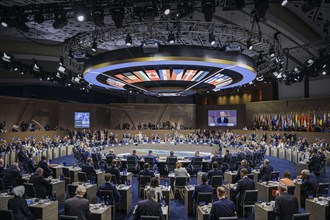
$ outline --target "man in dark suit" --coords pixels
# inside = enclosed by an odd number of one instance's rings
[[[145,155],[144,158],[145,162],[147,158],[148,158],[153,161],[153,162],[154,167],[152,168],[156,168],[158,166],[156,165],[158,162],[158,160],[156,156],[152,155],[153,151],[152,153],[152,150],[149,150],[148,155]]]
[[[89,200],[84,198],[83,198],[86,192],[86,188],[84,186],[80,185],[79,185],[76,190],[76,196],[65,201],[64,206],[64,211],[65,215],[73,216],[77,216],[78,218],[78,220],[87,220],[90,218],[91,214],[89,206]]]
[[[151,168],[150,167],[149,163],[145,163],[144,165],[144,169],[139,172],[139,174],[138,181],[139,179],[139,178],[141,175],[146,176],[155,177],[155,175],[153,171],[149,169]]]
[[[174,156],[174,152],[172,151],[170,151],[170,157],[169,155],[166,159],[166,164],[168,169],[172,171],[174,171],[176,164],[177,160],[178,160],[176,156]]]
[[[110,149],[108,154],[106,156],[106,161],[109,166],[111,164],[112,160],[116,159],[116,154],[115,154],[113,149]]]
[[[19,164],[15,162],[14,162],[10,168],[6,169],[0,174],[0,178],[2,178],[6,189],[19,185],[20,185],[19,183],[21,182],[22,174],[19,168]]]
[[[23,196],[25,192],[25,190],[24,186],[18,186],[14,188],[13,187],[12,193],[14,196],[13,198],[9,199],[8,204],[8,210],[12,210],[13,214],[15,220],[30,220],[34,219],[32,214]]]
[[[229,164],[232,156],[229,151],[227,148],[223,159],[223,163],[225,163]]]
[[[248,172],[247,169],[243,168],[242,170],[241,168],[240,174],[242,179],[238,181],[237,185],[231,189],[235,196],[232,199],[236,205],[238,212],[241,210],[241,206],[240,205],[241,203],[244,199],[245,191],[248,190],[254,190],[255,188],[255,186],[254,181],[247,176]]]
[[[81,171],[86,173],[86,176],[88,180],[91,180],[94,176],[95,178],[96,172],[92,163],[92,158],[89,157],[88,159],[87,157],[86,164],[82,165],[82,169]]]
[[[46,156],[42,156],[41,159],[41,161],[39,163],[39,167],[43,169],[43,175],[46,179],[47,178],[53,173],[47,162],[47,158]]]
[[[277,186],[280,193],[280,195],[279,196],[275,198],[275,206],[273,210],[275,215],[276,215],[278,220],[292,220],[293,215],[298,213],[298,211],[299,207],[297,198],[295,196],[288,194],[287,190],[287,186],[281,184]]]
[[[203,192],[213,192],[213,190],[212,186],[211,186],[207,184],[208,178],[209,177],[205,174],[203,174],[201,178],[202,182],[201,184],[196,186],[194,191],[193,194],[193,198],[196,202],[198,194],[198,193]]]
[[[217,123],[219,124],[228,123],[229,121],[225,114],[226,113],[222,111],[220,112],[220,116],[221,117],[217,118]]]
[[[139,220],[141,216],[155,216],[159,217],[160,220],[164,220],[164,218],[160,203],[154,201],[155,197],[156,199],[156,194],[154,189],[153,188],[149,188],[146,194],[147,198],[146,200],[140,201],[138,203],[137,207],[135,211],[135,215],[134,219],[137,220]]]
[[[17,156],[19,163],[26,164],[27,160],[28,160],[28,156],[26,150],[24,146],[23,145],[20,149],[20,150],[17,155]]]
[[[121,196],[118,191],[115,185],[111,183],[111,174],[107,173],[106,173],[104,177],[105,181],[106,182],[101,185],[100,185],[97,192],[97,196],[101,199],[102,199],[100,194],[100,190],[112,190],[113,192],[114,198],[117,204],[121,199]]]
[[[273,166],[269,164],[271,163],[270,162],[267,158],[266,160],[265,158],[263,166],[262,164],[260,168],[260,174],[262,181],[269,181],[270,179],[270,175],[274,170]]]
[[[112,183],[113,181],[116,185],[117,184],[121,183],[121,178],[120,171],[117,167],[117,160],[113,159],[115,160],[112,160],[112,165],[110,166],[106,169],[106,173],[110,173],[111,175],[115,175],[116,180],[112,180]]]
[[[234,217],[236,214],[235,210],[235,206],[233,202],[225,198],[227,197],[224,187],[218,187],[217,190],[217,195],[219,200],[215,201],[212,205],[212,207],[210,213],[209,220],[217,220],[221,217]]]
[[[135,149],[131,152],[133,153],[129,155],[135,157],[138,162],[141,158],[142,157],[138,156],[136,150]]]
[[[27,168],[29,173],[34,173],[36,170],[33,159],[32,154],[28,154],[29,158],[27,161]]]
[[[236,183],[241,179],[240,170],[244,168],[248,170],[248,174],[252,173],[251,172],[251,167],[248,166],[248,161],[244,159],[244,160],[241,161],[241,165],[238,169],[237,174],[234,179],[234,183]]]
[[[316,194],[318,187],[318,182],[316,176],[309,171],[309,170],[306,169],[301,171],[301,175],[296,177],[299,179],[302,179],[302,185],[301,194],[302,198],[301,201],[301,205],[304,209],[305,205],[305,199],[309,197],[310,196],[316,196]]]
[[[222,171],[218,169],[218,164],[216,161],[212,163],[212,168],[214,169],[209,170],[207,174],[207,177],[209,181],[210,186],[211,185],[211,181],[213,176],[223,176],[223,172]]]
[[[51,187],[50,182],[52,182],[48,180],[48,182],[43,176],[43,170],[42,168],[38,168],[35,173],[30,177],[29,182],[33,184],[35,189],[36,195],[37,198],[41,198],[43,199],[50,195],[51,191]]]
[[[310,159],[308,166],[308,169],[313,173],[316,175],[319,175],[320,174],[321,158],[316,154],[318,153],[313,152],[313,154]]]

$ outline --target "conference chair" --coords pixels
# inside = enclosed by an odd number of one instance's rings
[[[106,157],[106,161],[109,166],[112,164],[113,159],[115,159],[113,155],[107,155]]]
[[[97,156],[97,154],[93,153],[92,152],[92,156],[93,164],[95,169],[99,169],[98,163],[99,163]]]
[[[76,190],[76,187],[77,189],[78,185],[68,184],[67,188],[68,192],[68,197],[70,198],[74,197],[76,193],[75,194]]]
[[[78,178],[78,182],[88,182],[88,180],[85,172],[77,172]]]
[[[137,173],[139,171],[138,166],[139,168],[139,164],[138,161],[135,156],[127,156],[127,171],[130,172]]]
[[[196,173],[196,174],[203,169],[202,168],[203,164],[202,166],[203,158],[201,157],[196,157],[195,159],[194,157],[193,163],[190,164],[190,169],[192,173]]]
[[[107,167],[107,165],[105,161],[103,160],[102,160],[98,162],[98,166],[101,171],[105,171]]]
[[[2,192],[6,191],[6,189],[2,178],[0,178],[0,192]]]
[[[237,220],[238,219],[237,216],[233,216],[235,217],[220,217],[219,220]]]
[[[298,214],[294,214],[292,220],[309,220],[310,213],[300,213]]]
[[[243,217],[245,217],[245,208],[250,208],[255,207],[255,204],[258,200],[258,190],[246,190],[245,193],[244,197],[241,203],[241,205],[243,209]]]
[[[179,191],[181,196],[183,195],[183,190],[187,183],[188,179],[188,177],[175,177],[174,188],[174,193],[176,193],[176,191]]]
[[[212,176],[211,181],[212,182],[210,182],[213,189],[215,189],[223,184],[223,176]]]
[[[118,181],[115,174],[111,174],[111,182],[114,184],[118,184]]]
[[[144,161],[145,163],[149,163],[151,169],[152,168],[154,167],[154,158],[152,157],[146,157],[148,156],[144,157]]]
[[[113,218],[114,220],[115,218],[116,205],[113,190],[100,190],[100,196],[101,200],[104,199],[108,200],[108,205],[111,205],[112,206]]]
[[[172,171],[173,172],[176,167],[176,163],[178,159],[176,158],[178,157],[170,157],[168,158],[167,159],[167,164],[165,165],[165,169],[168,173]]]
[[[211,192],[200,192],[197,194],[196,205],[195,203],[196,207],[200,205],[205,205],[211,203],[212,203],[213,193]]]
[[[60,220],[78,220],[78,218],[79,217],[75,216],[61,215],[60,218]]]
[[[34,186],[32,183],[25,183],[23,184],[25,188],[25,196],[29,197],[30,198],[36,198],[36,194]]]
[[[235,170],[237,165],[237,161],[238,157],[234,155],[234,156],[231,157],[229,164],[229,170],[231,171]]]
[[[11,220],[15,220],[14,217],[12,210],[0,210],[0,219]]]
[[[249,179],[254,180],[254,174],[247,174],[248,178],[251,178]]]
[[[159,220],[159,216],[142,216],[141,215],[140,220]]]
[[[276,180],[276,182],[279,178],[279,171],[275,171],[271,172],[270,176],[270,180]]]
[[[293,186],[287,186],[288,191],[287,189],[288,194],[293,195],[294,195],[295,192],[295,188],[297,187]]]
[[[63,175],[65,182],[66,186],[68,184],[71,184],[71,177],[70,173],[69,168],[63,167],[62,169]]]
[[[149,176],[147,176],[141,175],[139,179],[139,197],[141,196],[141,192],[144,192],[144,188],[148,185],[149,185],[151,181],[151,177]]]
[[[317,191],[316,196],[321,196],[323,195],[326,188],[328,189],[328,193],[327,194],[329,193],[329,186],[330,184],[328,183],[319,183],[319,185]]]

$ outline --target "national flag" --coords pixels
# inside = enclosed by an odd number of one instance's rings
[[[183,77],[182,76],[182,80],[187,81],[191,81],[194,76],[197,72],[197,70],[186,70],[186,71]]]
[[[199,71],[192,79],[192,81],[197,81],[197,82],[201,80],[207,75],[210,73],[207,71]]]
[[[170,80],[171,78],[170,69],[161,69],[163,70],[159,70],[159,75],[162,81],[163,80]]]
[[[115,76],[119,79],[120,79],[128,83],[135,83],[127,77],[122,74],[116,74]]]
[[[124,75],[135,83],[143,81],[135,75],[130,72],[126,72],[128,73],[123,73],[123,75]]]
[[[145,71],[149,78],[151,80],[155,81],[156,80],[160,80],[159,76],[158,75],[156,70],[147,70]]]
[[[146,74],[142,71],[134,71],[133,73],[139,78],[143,81],[150,81],[150,80]]]
[[[114,80],[110,78],[109,77],[106,81],[109,85],[119,88],[123,88],[125,85],[125,84],[118,81]]]
[[[316,115],[314,111],[313,123],[314,127],[316,124]]]
[[[323,124],[322,114],[320,114],[319,125],[322,126]]]
[[[218,73],[220,74],[217,74],[206,80],[205,83],[209,83],[212,84],[212,82],[222,77],[223,76],[225,75]]]
[[[173,69],[172,74],[171,80],[181,80],[183,75],[183,71],[185,70],[181,69]]]

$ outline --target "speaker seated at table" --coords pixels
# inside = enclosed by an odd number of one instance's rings
[[[15,220],[14,217],[12,210],[0,210],[0,219],[11,220]]]
[[[119,184],[121,179],[121,176],[119,168],[117,167],[118,161],[114,159],[113,161],[112,159],[111,165],[107,167],[106,172],[106,173],[110,173],[110,174],[115,176],[115,178],[112,178],[112,182],[116,183],[114,184]]]
[[[25,196],[29,198],[35,198],[37,197],[36,194],[35,188],[33,184],[31,183],[25,183],[23,184],[25,188]]]
[[[258,200],[258,190],[247,190],[246,189],[245,194],[242,201],[241,202],[241,206],[243,209],[243,216],[245,219],[245,208],[250,208],[255,207],[255,204]]]
[[[60,220],[78,220],[78,217],[77,216],[73,216],[61,215],[60,218]]]
[[[46,156],[42,156],[40,161],[39,162],[39,167],[43,169],[44,173],[43,171],[43,175],[46,179],[47,178],[53,174],[53,172],[51,168],[50,168],[48,163],[47,162],[47,158]]]
[[[266,160],[265,158],[264,163],[260,168],[260,174],[262,181],[269,181],[270,179],[270,175],[274,170],[273,166],[270,165],[270,162],[267,158]]]
[[[29,182],[30,184],[31,182],[34,186],[35,191],[36,195],[37,198],[41,198],[43,199],[50,195],[51,191],[51,181],[44,178],[43,175],[43,170],[42,168],[38,168],[36,172],[30,177]]]
[[[137,173],[139,170],[139,164],[137,158],[138,157],[132,156],[127,156],[127,171],[130,172]]]
[[[85,172],[87,179],[88,180],[90,180],[95,177],[96,173],[94,166],[92,163],[92,158],[87,158],[87,160],[86,164],[83,164],[81,170],[83,172]]]
[[[316,196],[323,196],[324,194],[329,195],[329,183],[319,183],[317,191]],[[328,192],[325,192],[326,191]]]

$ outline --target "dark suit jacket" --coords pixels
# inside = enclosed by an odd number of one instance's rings
[[[93,176],[94,178],[96,174],[96,172],[93,165],[89,164],[85,164],[83,165],[82,166],[82,172],[85,172],[88,180],[91,180]]]
[[[292,220],[293,214],[297,214],[298,212],[299,207],[298,205],[298,201],[296,197],[287,193],[288,192],[284,192],[279,195],[281,196],[276,197],[275,200],[274,214],[277,216],[277,220]]]
[[[69,199],[65,201],[64,206],[64,211],[65,215],[73,216],[77,216],[78,218],[78,220],[87,220],[90,218],[91,214],[89,207],[89,201],[86,199],[75,196],[75,197]]]
[[[28,156],[24,151],[20,150],[17,155],[17,157],[19,161],[19,162],[24,163],[26,163],[27,159],[28,161]]]
[[[224,117],[222,121],[220,116],[218,119],[217,117],[217,123],[228,123],[229,121],[227,117]]]
[[[160,220],[164,220],[164,218],[161,207],[161,204],[152,200],[153,199],[145,199],[147,200],[139,201],[137,207],[135,211],[135,215],[134,219],[137,220],[139,220],[141,216],[159,216],[159,218]]]
[[[6,189],[8,189],[10,185],[11,186],[13,187],[18,185],[17,179],[21,179],[22,177],[22,173],[18,170],[11,167],[9,168],[4,170],[0,176],[3,180]]]
[[[207,183],[211,184],[212,177],[215,176],[223,176],[223,172],[221,170],[213,168],[212,170],[208,171],[207,175],[209,180],[209,182]]]
[[[303,187],[301,192],[306,198],[309,195],[313,195],[315,196],[317,191],[318,185],[317,179],[315,175],[313,174],[312,174],[307,178],[303,179],[302,184]]]
[[[321,158],[319,156],[315,155],[313,155],[309,162],[308,167],[309,170],[314,173],[318,173],[320,168],[321,162]]]
[[[246,190],[253,190],[255,189],[255,185],[253,180],[252,180],[246,176],[247,177],[244,177],[240,180],[238,181],[237,186],[236,188],[233,188],[234,194],[235,192],[237,196],[236,197],[237,204],[240,204],[243,199],[244,199],[244,195]]]
[[[51,185],[50,186],[50,181],[48,181],[42,176],[40,176],[36,173],[32,175],[29,180],[29,183],[33,183],[35,190],[37,199],[38,198],[46,198],[47,195],[50,195]]]
[[[39,167],[43,169],[44,173],[43,171],[43,175],[46,179],[47,178],[51,175],[52,175],[52,172],[51,168],[49,168],[47,161],[43,160],[42,159],[39,163]]]
[[[118,191],[115,185],[111,183],[103,183],[103,184],[99,186],[97,193],[97,195],[100,199],[100,190],[113,190],[114,198],[116,202],[120,201],[121,200],[121,196]]]
[[[106,169],[106,173],[111,173],[109,174],[115,175],[116,179],[118,184],[121,183],[121,179],[120,170],[115,166],[111,166]]]
[[[221,217],[231,217],[235,216],[235,206],[233,202],[227,199],[220,199],[212,204],[212,207],[210,213],[209,220],[217,220]]]
[[[232,156],[231,154],[225,154],[223,159],[223,163],[228,163],[228,165],[230,161]]]
[[[0,166],[0,176],[4,170],[4,166]]]
[[[26,202],[22,197],[16,196],[15,197],[10,199],[8,202],[8,210],[12,210],[13,211],[14,219],[17,220],[32,220],[33,218],[33,217],[30,211]]]
[[[234,179],[234,183],[237,183],[241,178],[240,173],[241,169],[246,168],[247,169],[249,174],[251,173],[251,167],[245,166],[240,166],[237,171],[237,174]]]
[[[202,184],[204,183],[201,184],[196,186],[194,191],[193,194],[193,199],[196,200],[197,198],[198,193],[201,192],[213,192],[213,190],[212,186],[211,186],[207,184]]]
[[[275,171],[274,170],[272,166],[270,164],[266,165],[264,163],[260,169],[260,175],[262,180],[264,181],[268,181],[270,180],[270,176],[271,172]]]
[[[30,160],[30,157],[27,161],[27,166],[29,174],[30,173],[34,173],[36,170],[33,159],[31,158]]]

